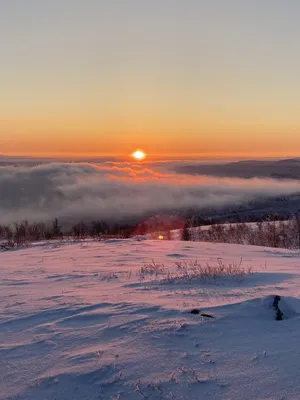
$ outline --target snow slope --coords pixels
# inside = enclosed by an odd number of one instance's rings
[[[233,245],[168,241],[111,240],[104,242],[35,244],[31,248],[0,252],[0,398],[25,400],[162,399],[176,399],[281,400],[300,399],[300,253],[296,251]],[[252,266],[252,273],[241,279],[232,278],[180,280],[167,278],[180,274],[180,263],[195,263],[215,265],[221,257],[223,264],[238,263],[242,256],[245,270]],[[272,295],[281,295],[280,306],[284,314],[284,321],[276,321]],[[199,308],[215,318],[209,318],[190,314],[192,308]],[[153,259],[157,263],[154,273],[150,265]]]

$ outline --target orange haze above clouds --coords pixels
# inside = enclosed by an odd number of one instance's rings
[[[202,157],[280,157],[297,156],[300,152],[300,130],[299,97],[300,81],[299,24],[300,2],[203,1],[137,1],[127,0],[105,1],[43,1],[0,1],[0,154],[83,157],[99,155],[129,156],[139,147],[151,158],[155,155],[198,155]]]

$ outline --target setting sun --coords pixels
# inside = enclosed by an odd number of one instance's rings
[[[146,155],[143,151],[139,150],[136,150],[133,154],[132,152],[132,157],[133,157],[138,160],[141,160],[145,158],[146,156]]]

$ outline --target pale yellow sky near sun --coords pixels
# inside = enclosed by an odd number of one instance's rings
[[[300,54],[298,50],[300,2],[289,2],[289,7],[283,2],[267,0],[263,3],[227,1],[162,1],[140,2],[135,0],[97,1],[51,1],[25,0],[17,4],[0,2],[0,154],[54,155],[131,154],[137,147],[149,154],[197,154],[205,156],[294,156],[300,154],[300,74]]]

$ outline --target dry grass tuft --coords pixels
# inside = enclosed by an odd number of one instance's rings
[[[139,276],[141,280],[146,279],[144,278],[148,275],[157,277],[160,275],[166,275],[170,272],[169,271],[162,263],[156,263],[153,259],[151,263],[145,263],[143,267],[141,267],[138,273]]]
[[[252,273],[252,267],[242,267],[242,257],[238,263],[234,262],[226,264],[220,258],[214,266],[206,262],[205,265],[202,265],[196,260],[192,262],[176,262],[177,270],[175,273],[168,272],[167,277],[163,278],[159,283],[166,284],[180,284],[191,283],[195,281],[214,282],[219,279],[224,278],[228,278],[236,280],[241,281],[248,275]]]

